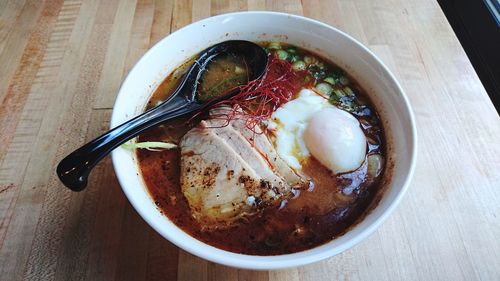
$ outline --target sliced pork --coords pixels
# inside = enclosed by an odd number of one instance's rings
[[[180,144],[182,157],[181,162],[181,188],[192,210],[193,215],[198,222],[206,229],[226,228],[235,222],[257,212],[265,207],[276,206],[282,201],[293,196],[293,189],[302,189],[308,187],[309,181],[296,173],[278,156],[271,143],[264,134],[255,133],[246,127],[244,121],[235,118],[227,125],[225,120],[210,119],[201,122],[197,127],[189,131],[181,140]],[[212,114],[219,114],[223,109],[216,109]]]

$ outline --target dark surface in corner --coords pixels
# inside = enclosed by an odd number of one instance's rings
[[[480,79],[496,108],[500,113],[500,17],[495,17],[495,10],[500,13],[500,0],[437,0],[441,7],[464,49]]]

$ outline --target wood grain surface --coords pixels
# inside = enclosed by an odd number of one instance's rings
[[[457,39],[435,0],[283,1],[250,0],[246,1],[155,1],[81,0],[60,1],[0,0],[0,280],[316,280],[500,280],[500,119]],[[121,191],[108,157],[94,170],[87,189],[80,193],[69,192],[59,183],[54,171],[58,161],[69,152],[107,130],[115,96],[124,76],[145,51],[164,36],[194,21],[218,14],[241,10],[274,10],[307,16],[335,26],[355,37],[376,53],[397,76],[409,97],[417,118],[419,152],[415,176],[408,192],[397,210],[377,232],[355,247],[337,256],[316,264],[280,271],[246,271],[214,264],[188,254],[162,238],[138,216]]]

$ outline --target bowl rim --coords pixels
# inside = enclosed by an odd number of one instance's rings
[[[242,15],[261,15],[286,17],[301,21],[305,21],[334,31],[345,37],[351,43],[362,49],[370,57],[376,61],[384,73],[394,85],[403,102],[404,110],[408,115],[411,126],[410,130],[411,134],[412,150],[409,157],[411,157],[406,176],[400,190],[378,217],[355,236],[346,242],[326,251],[312,253],[311,250],[328,244],[329,242],[311,249],[295,253],[271,256],[263,256],[240,254],[220,249],[205,243],[193,237],[185,232],[164,215],[168,222],[183,232],[184,235],[199,242],[193,245],[183,239],[178,239],[163,229],[156,223],[150,220],[146,212],[134,199],[127,187],[128,183],[124,181],[118,160],[114,152],[112,154],[112,161],[114,170],[121,187],[128,200],[141,217],[157,232],[176,246],[194,255],[216,263],[237,268],[259,270],[268,270],[289,268],[314,263],[339,254],[353,247],[371,235],[389,216],[399,204],[407,190],[413,177],[417,159],[417,133],[415,117],[408,98],[396,77],[388,68],[372,51],[348,34],[332,26],[317,20],[302,16],[282,12],[262,11],[241,11],[221,14],[203,19],[189,24],[167,35],[152,46],[135,64],[130,70],[121,85],[113,107],[110,125],[111,129],[118,125],[116,109],[117,102],[127,93],[123,90],[123,86],[131,78],[129,73],[133,73],[143,59],[156,51],[164,40],[173,34],[185,32],[191,25],[199,24],[208,19],[215,20]],[[215,252],[205,251],[199,248],[200,243]]]

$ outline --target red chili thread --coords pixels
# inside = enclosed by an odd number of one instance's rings
[[[234,119],[238,119],[245,120],[245,126],[255,134],[262,134],[263,130],[256,130],[256,127],[262,124],[262,122],[270,118],[273,113],[281,106],[290,100],[305,82],[303,78],[305,77],[306,71],[294,71],[291,63],[285,60],[280,60],[274,55],[270,55],[267,69],[261,78],[248,82],[247,84],[238,86],[240,92],[229,99],[217,103],[212,107],[227,106],[228,110],[220,114],[211,114],[209,118],[221,120],[225,120],[225,123],[219,127],[225,127]]]

